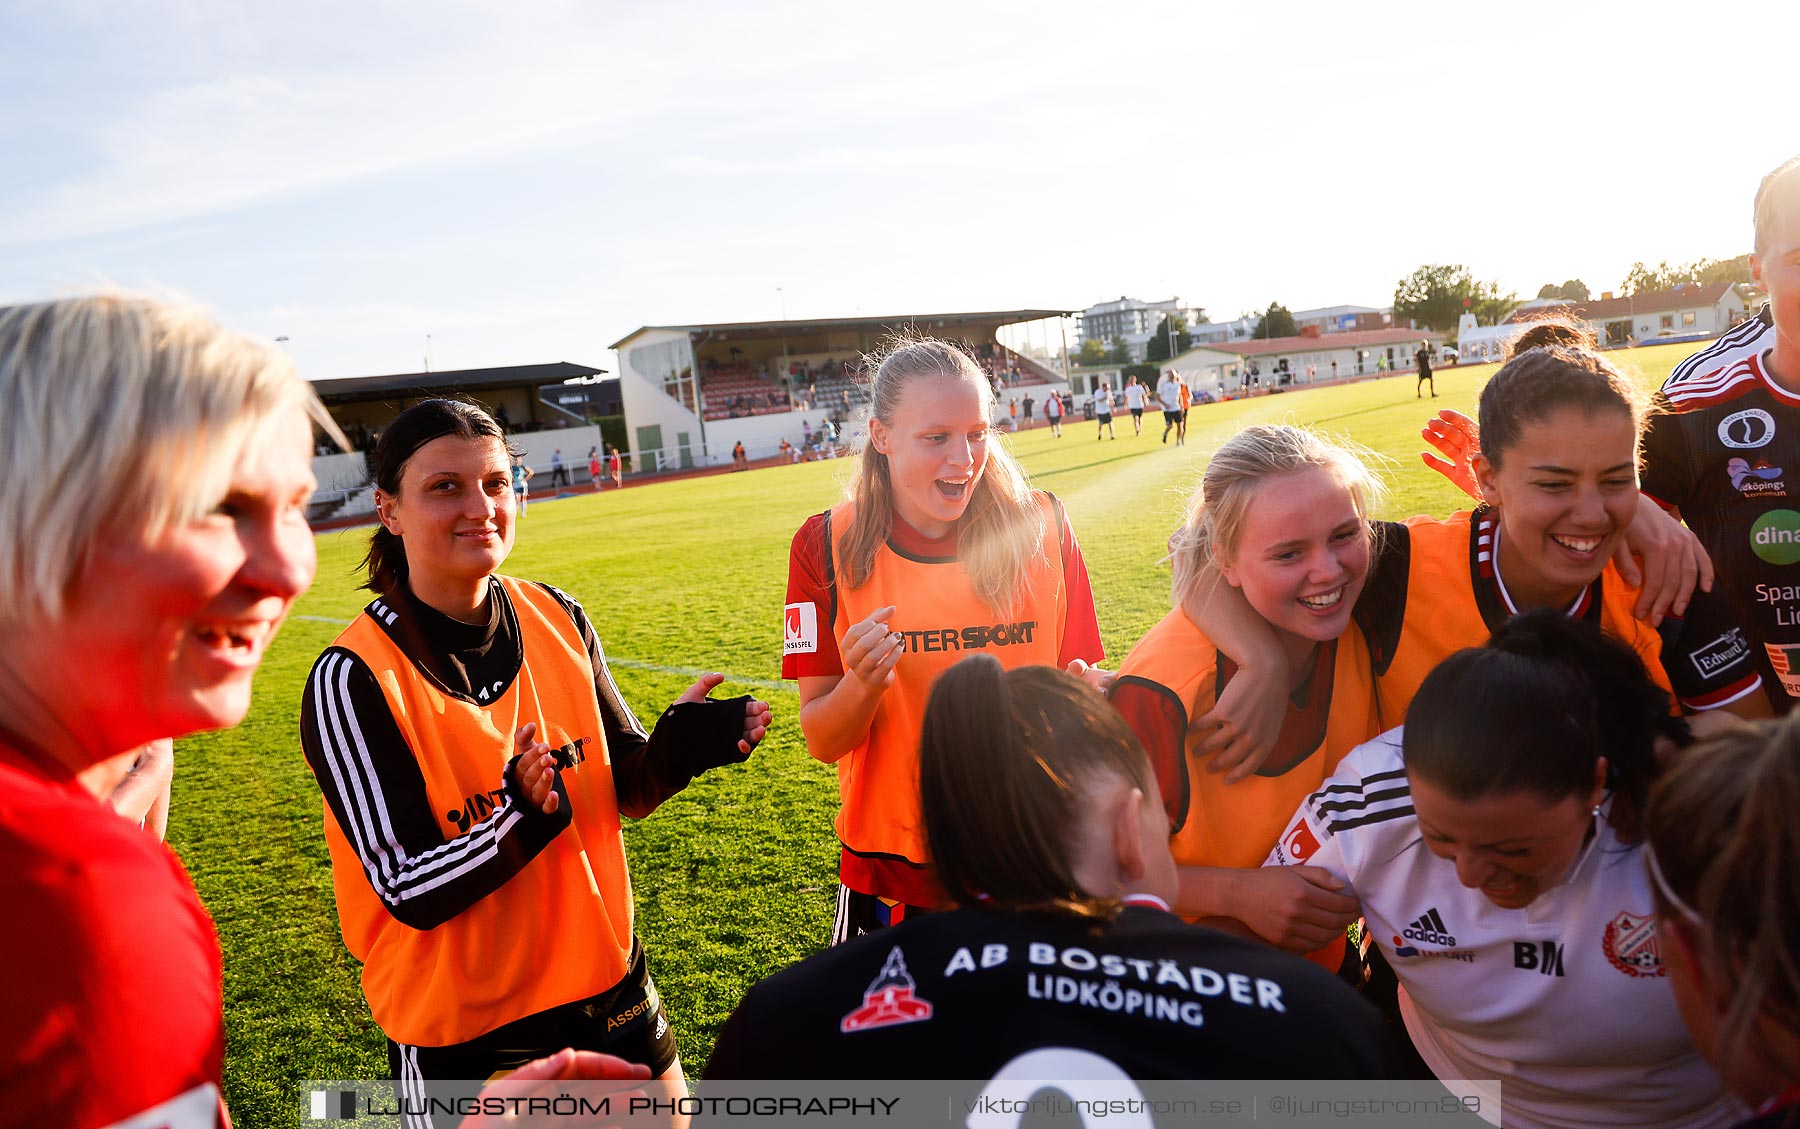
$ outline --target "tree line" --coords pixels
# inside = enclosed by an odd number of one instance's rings
[[[1479,281],[1464,264],[1427,264],[1397,282],[1393,303],[1394,324],[1405,322],[1443,333],[1455,329],[1464,310],[1474,313],[1479,324],[1497,325],[1524,303],[1513,290],[1504,290],[1498,281]],[[1748,254],[1725,260],[1702,258],[1689,263],[1672,264],[1665,260],[1652,267],[1636,261],[1616,291],[1622,296],[1670,290],[1682,285],[1753,284]],[[1194,343],[1185,317],[1166,314],[1147,344],[1144,364],[1152,366],[1188,351]],[[1133,365],[1134,359],[1123,339],[1107,344],[1095,339],[1083,340],[1075,359],[1080,365]],[[1298,335],[1292,311],[1277,301],[1259,314],[1251,338],[1268,339]],[[1541,286],[1536,298],[1586,302],[1594,296],[1587,284],[1578,278]]]
[[[1465,309],[1474,313],[1479,324],[1498,324],[1523,303],[1513,291],[1503,291],[1498,281],[1479,282],[1463,264],[1421,266],[1397,283],[1394,299],[1394,319],[1440,331],[1453,330]],[[1725,260],[1702,259],[1678,265],[1663,261],[1652,267],[1636,261],[1616,291],[1622,296],[1670,290],[1684,284],[1709,285],[1716,283],[1748,284],[1752,282],[1748,254]],[[1594,297],[1588,285],[1578,278],[1541,286],[1537,298],[1584,302]]]

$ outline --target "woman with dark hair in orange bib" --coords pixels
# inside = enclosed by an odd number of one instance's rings
[[[373,455],[379,524],[366,559],[374,599],[315,664],[302,704],[302,745],[326,801],[326,835],[345,942],[364,967],[363,984],[375,1019],[388,1036],[391,1067],[400,1081],[486,1079],[561,1047],[601,1051],[650,1067],[672,1091],[684,1084],[675,1042],[637,937],[619,818],[646,816],[701,772],[745,759],[766,732],[768,705],[749,699],[708,700],[721,675],[704,675],[645,732],[615,686],[595,632],[579,602],[558,589],[497,574],[514,544],[514,505],[505,439],[493,418],[469,403],[431,399],[406,409],[385,429]]]
[[[1550,607],[1592,622],[1630,645],[1688,715],[1723,709],[1746,716],[1767,716],[1767,701],[1736,617],[1722,595],[1697,589],[1657,624],[1640,617],[1646,603],[1639,588],[1623,578],[1615,556],[1628,531],[1658,530],[1674,524],[1638,491],[1639,447],[1646,407],[1639,387],[1590,347],[1592,339],[1565,325],[1544,322],[1519,337],[1511,357],[1481,390],[1479,440],[1468,469],[1483,502],[1446,520],[1411,518],[1391,547],[1391,563],[1375,580],[1359,614],[1368,626],[1384,711],[1403,711],[1429,670],[1457,648],[1474,645],[1520,611]]]
[[[902,340],[871,366],[873,407],[868,439],[845,501],[805,522],[792,543],[785,621],[783,675],[799,681],[802,727],[811,756],[837,766],[842,804],[835,823],[842,846],[836,941],[898,923],[908,914],[945,904],[926,850],[918,796],[917,748],[927,695],[937,676],[969,652],[992,654],[1007,668],[1051,664],[1084,673],[1098,687],[1108,676],[1090,668],[1103,654],[1085,563],[1059,501],[1029,487],[1021,470],[991,432],[993,390],[974,361],[958,347],[935,339]]]

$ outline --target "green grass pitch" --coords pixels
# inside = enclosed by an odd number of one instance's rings
[[[689,1077],[699,1076],[718,1028],[749,983],[820,948],[828,938],[835,885],[835,775],[804,752],[793,689],[777,688],[788,544],[801,521],[835,501],[852,462],[841,460],[631,487],[623,492],[533,503],[506,571],[559,585],[582,599],[639,717],[653,718],[692,679],[646,667],[707,668],[758,683],[727,682],[720,695],[752,692],[771,701],[776,715],[770,735],[748,764],[706,775],[648,819],[627,826],[640,932],[676,1030]],[[366,601],[353,574],[367,530],[320,534],[320,573],[264,661],[249,718],[237,730],[182,741],[178,749],[170,834],[217,923],[225,957],[228,1100],[240,1125],[297,1125],[303,1079],[379,1077],[386,1071],[384,1043],[361,994],[358,969],[339,938],[317,793],[298,747],[297,716],[305,676],[318,653]],[[1476,394],[1492,365],[1439,372],[1440,400],[1416,400],[1411,374],[1195,408],[1187,447],[1162,446],[1160,413],[1146,412],[1143,437],[1134,439],[1128,414],[1116,416],[1117,440],[1096,442],[1094,425],[1075,419],[1057,440],[1043,427],[1007,439],[1037,485],[1062,497],[1089,562],[1110,667],[1167,609],[1169,575],[1162,548],[1211,449],[1247,423],[1293,421],[1354,440],[1393,459],[1381,469],[1394,491],[1382,517],[1450,513],[1461,495],[1420,463],[1418,430],[1439,405],[1473,413]],[[1694,345],[1611,354],[1653,387]]]

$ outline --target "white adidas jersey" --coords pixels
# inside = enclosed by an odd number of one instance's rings
[[[1145,390],[1141,384],[1128,384],[1124,390],[1127,408],[1141,410],[1145,404]]]
[[[1521,909],[1504,909],[1458,881],[1453,862],[1433,856],[1420,836],[1401,755],[1401,729],[1394,729],[1352,751],[1322,788],[1304,803],[1264,865],[1305,864],[1324,868],[1354,887],[1371,932],[1401,982],[1400,1006],[1412,1043],[1440,1079],[1499,1079],[1506,1126],[1569,1128],[1600,1125],[1728,1127],[1745,1115],[1690,1043],[1659,958],[1650,882],[1638,849],[1619,842],[1603,813],[1598,833],[1566,882]]]

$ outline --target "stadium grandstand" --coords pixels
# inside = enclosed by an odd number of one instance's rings
[[[576,482],[588,479],[586,452],[602,443],[597,418],[622,414],[617,379],[602,379],[605,369],[565,362],[554,363],[318,380],[311,382],[323,403],[353,445],[350,454],[322,446],[312,464],[319,485],[309,508],[309,519],[315,523],[365,517],[374,510],[366,455],[388,422],[404,408],[422,399],[444,396],[475,401],[496,415],[529,465],[547,471],[557,451]]]
[[[1063,319],[1073,311],[1047,309],[640,327],[615,343],[632,460],[640,471],[725,465],[740,441],[753,460],[791,449],[798,459],[818,448],[844,445],[866,425],[868,401],[864,359],[891,332],[912,331],[958,341],[978,360],[1003,395],[1011,388],[1040,399],[1051,390],[1067,391],[1067,374],[1037,357],[1066,357]]]

